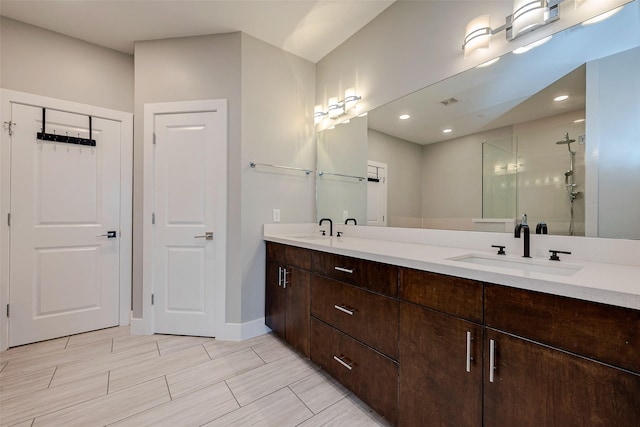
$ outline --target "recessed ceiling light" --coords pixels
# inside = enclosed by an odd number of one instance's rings
[[[557,102],[563,101],[569,98],[569,95],[561,95],[554,98],[554,101]]]
[[[450,128],[445,128],[447,129],[443,129],[442,132],[445,133],[451,133],[452,131],[452,129]]]
[[[578,119],[574,120],[574,123],[578,123],[585,122],[585,120],[583,117],[582,119]]]
[[[619,6],[621,7],[616,8],[597,16],[582,22],[582,25],[585,26],[597,23],[607,19],[622,10],[623,6]]]
[[[497,57],[493,59],[476,66],[476,68],[482,68],[487,67],[496,63],[500,60],[500,57]]]
[[[552,36],[548,36],[548,37],[542,39],[524,46],[516,49],[512,52],[515,54],[520,54],[525,53],[534,48],[540,46],[545,43],[551,40]]]
[[[410,115],[406,114],[402,114],[404,115],[400,115],[399,118],[401,120],[406,120],[410,118]]]

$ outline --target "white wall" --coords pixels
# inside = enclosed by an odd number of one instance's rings
[[[140,317],[142,312],[142,254],[143,158],[143,119],[144,103],[151,103],[211,99],[228,99],[228,207],[227,251],[227,321],[240,322],[241,315],[238,302],[241,297],[241,245],[240,241],[241,217],[241,172],[240,168],[241,148],[241,33],[231,33],[218,35],[137,42],[135,46],[135,102],[134,145],[134,214],[133,301],[134,317]]]
[[[60,99],[128,112],[133,112],[133,86],[134,80],[133,57],[129,55],[0,16],[0,87]]]
[[[387,175],[387,225],[405,227],[414,225],[421,226],[422,170],[422,152],[423,146],[415,143],[397,138],[368,128],[368,159],[388,164]]]
[[[638,197],[640,185],[640,84],[640,48],[635,48],[612,56],[591,62],[587,64],[587,159],[588,174],[587,179],[587,221],[595,225],[587,230],[588,235],[596,235],[606,237],[640,239],[640,197]]]
[[[282,223],[311,222],[315,221],[315,182],[313,173],[308,176],[303,172],[286,172],[282,170],[262,167],[254,169],[249,168],[249,161],[310,169],[314,169],[316,155],[313,122],[313,112],[315,88],[315,68],[314,64],[242,33],[241,74],[241,86],[242,100],[241,110],[242,160],[240,164],[230,166],[241,171],[242,176],[241,193],[241,235],[242,289],[241,294],[234,292],[227,306],[233,315],[239,305],[242,315],[240,321],[245,322],[264,317],[265,246],[262,240],[263,224],[272,222],[272,209],[280,209]]]

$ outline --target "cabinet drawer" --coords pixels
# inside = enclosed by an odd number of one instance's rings
[[[266,242],[266,258],[285,264],[307,270],[311,270],[311,257],[312,251],[308,249],[271,242]]]
[[[472,280],[406,268],[400,268],[400,298],[435,310],[478,323],[482,323],[483,317],[483,283]]]
[[[312,275],[311,286],[312,315],[326,322],[394,359],[398,358],[398,333],[399,311],[398,301],[387,297],[319,276]]]
[[[313,271],[323,276],[368,289],[374,292],[390,296],[396,298],[398,291],[398,267],[392,265],[365,260],[357,259],[345,256],[320,252],[314,252],[313,257]]]
[[[598,360],[616,366],[636,372],[640,372],[640,311],[570,298],[496,285],[485,285],[485,320],[487,326]]]
[[[398,366],[396,362],[378,353],[343,333],[317,319],[312,318],[311,359],[348,388],[373,409],[393,424],[397,425],[398,379]]]

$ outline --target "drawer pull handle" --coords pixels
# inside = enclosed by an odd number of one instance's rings
[[[354,270],[353,269],[349,269],[341,267],[335,266],[334,269],[338,271],[347,273],[352,274],[353,274]]]
[[[281,287],[282,285],[282,267],[279,266],[278,269],[278,286]]]
[[[495,367],[495,340],[491,339],[490,342],[490,353],[489,370],[490,368],[489,376],[489,380],[492,384],[494,381],[494,372],[496,368]]]
[[[353,363],[351,362],[346,362],[342,359],[344,359],[344,356],[340,357],[334,355],[333,357],[335,361],[336,361],[349,370],[352,370],[352,367]]]
[[[471,332],[467,330],[466,335],[466,372],[471,372],[471,362],[473,361],[473,357],[471,355],[471,342],[473,339],[471,336]]]
[[[353,316],[355,310],[349,309],[345,306],[339,305],[334,305],[334,308],[349,315]]]
[[[282,285],[283,283],[283,288],[286,289],[287,283],[287,275],[288,273],[286,267],[283,267],[283,278]]]

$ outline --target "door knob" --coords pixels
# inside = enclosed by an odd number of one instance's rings
[[[205,235],[199,235],[193,237],[195,238],[203,238],[206,240],[213,240],[213,232],[205,232]]]
[[[95,237],[106,237],[109,239],[115,238],[117,237],[117,233],[114,229],[114,231],[107,231],[107,233],[105,234],[98,235]]]

